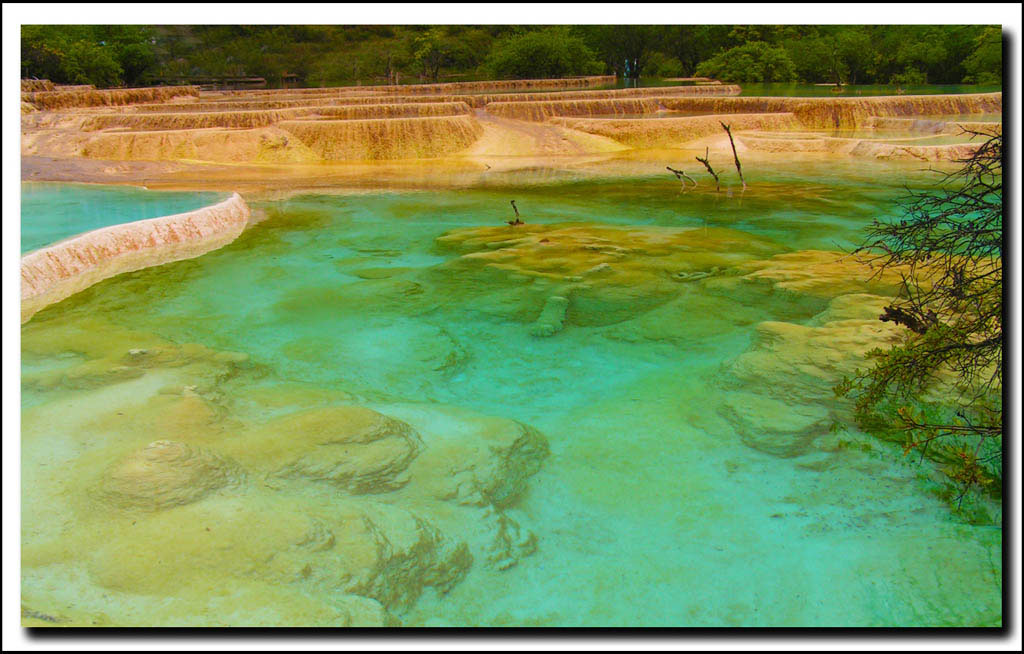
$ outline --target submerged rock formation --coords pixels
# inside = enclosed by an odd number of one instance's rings
[[[492,283],[471,286],[494,297],[475,303],[479,310],[492,311],[521,322],[538,320],[537,333],[552,333],[562,325],[606,325],[635,317],[673,298],[683,290],[682,283],[699,273],[702,279],[714,269],[727,267],[777,252],[781,247],[769,241],[723,228],[618,227],[602,225],[550,224],[458,229],[437,239],[439,246],[457,251],[462,256],[435,269],[431,274],[442,284],[457,280],[464,286],[467,276]]]
[[[567,310],[570,302],[567,298],[559,296],[551,296],[547,300],[536,323],[530,327],[531,334],[538,336],[550,336],[560,331],[563,327]]]
[[[333,502],[329,505],[305,504],[290,498],[265,497],[246,503],[230,498],[188,505],[133,519],[134,524],[120,520],[110,525],[107,534],[87,556],[89,573],[103,588],[130,593],[189,596],[203,589],[235,582],[257,582],[280,588],[296,587],[314,596],[354,595],[374,600],[387,609],[401,608],[413,602],[428,586],[444,592],[462,577],[473,561],[465,542],[442,534],[430,521],[398,507],[374,503]]]
[[[902,326],[878,320],[884,308],[893,297],[860,292],[866,285],[872,290],[886,291],[886,279],[856,287],[857,274],[848,270],[831,278],[826,275],[819,283],[812,283],[809,277],[794,280],[788,276],[775,275],[775,286],[796,294],[815,294],[831,298],[827,308],[805,324],[771,321],[757,324],[755,340],[750,349],[724,366],[722,381],[724,396],[720,411],[734,427],[743,442],[755,449],[780,457],[799,457],[819,450],[827,452],[835,447],[828,430],[834,421],[848,419],[849,406],[836,400],[832,387],[866,365],[866,354],[873,349],[893,345],[907,332]],[[837,282],[844,277],[847,284],[830,282]],[[859,276],[868,277],[863,268]]]
[[[290,415],[272,422],[255,434],[233,443],[229,446],[238,458],[255,468],[268,470],[271,478],[323,482],[352,494],[381,493],[396,489],[408,482],[406,470],[421,448],[420,438],[407,424],[363,407],[351,406],[320,409]]]
[[[112,468],[103,480],[99,491],[102,500],[120,508],[130,509],[157,510],[191,503],[225,486],[239,484],[244,478],[244,473],[238,465],[206,450],[180,442],[162,440],[153,442],[141,449],[131,453]]]
[[[904,267],[892,266],[879,271],[857,260],[854,256],[840,252],[819,250],[803,250],[795,252],[777,254],[769,259],[743,262],[735,268],[744,275],[738,278],[719,280],[718,285],[755,284],[768,285],[774,292],[786,292],[824,298],[832,298],[852,293],[866,293],[893,296],[898,293],[902,285],[902,274],[910,270]]]
[[[490,507],[495,510],[502,510],[514,505],[526,488],[527,480],[538,471],[549,452],[547,439],[537,430],[516,421],[488,416],[452,407],[438,407],[426,405],[399,405],[387,408],[389,412],[414,426],[423,439],[424,449],[409,469],[410,484],[400,492],[407,497],[428,497],[465,506]]]
[[[244,229],[250,217],[250,209],[237,193],[222,203],[187,213],[105,227],[29,253],[21,258],[21,322],[26,322],[39,310],[114,275],[196,256],[221,247],[234,240]]]
[[[67,407],[56,428],[73,439],[90,439],[89,449],[71,457],[64,478],[45,484],[29,475],[32,492],[25,500],[38,505],[49,492],[66,508],[71,527],[33,524],[24,549],[25,574],[57,579],[75,575],[84,590],[71,613],[55,609],[53,596],[31,584],[31,615],[50,616],[64,624],[132,624],[140,602],[150,624],[378,626],[398,625],[396,614],[411,606],[427,588],[445,594],[476,565],[507,569],[538,548],[538,540],[514,507],[549,451],[542,434],[520,423],[437,405],[385,405],[378,411],[352,404],[317,405],[330,395],[310,391],[280,397],[281,407],[299,406],[282,416],[279,407],[262,420],[238,410],[246,402],[231,398],[225,407],[205,378],[222,385],[233,378],[226,372],[241,355],[173,345],[96,324],[79,334],[57,318],[42,324],[40,338],[26,342],[32,355],[46,357],[71,345],[87,362],[69,361],[67,371],[86,365],[97,376],[104,370],[132,369],[132,377],[107,376],[102,384],[82,387],[82,403]],[[43,406],[22,416],[26,448],[33,449],[53,436],[54,419]],[[126,353],[110,342],[139,344]],[[139,444],[140,433],[159,440]],[[202,388],[179,386],[192,379]]]

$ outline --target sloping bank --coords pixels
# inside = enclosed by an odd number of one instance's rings
[[[101,281],[119,274],[171,262],[195,257],[224,246],[237,238],[251,219],[251,211],[239,194],[235,193],[232,197],[218,204],[185,213],[104,227],[26,254],[21,260],[22,293],[21,298],[21,323],[25,323],[36,313],[47,306],[60,301]]]

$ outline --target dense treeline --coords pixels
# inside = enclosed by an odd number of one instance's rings
[[[273,87],[292,79],[305,86],[487,78],[521,78],[638,72],[644,76],[667,77],[705,75],[731,82],[888,83],[999,83],[1002,77],[1002,33],[998,26],[791,26],[636,26],[190,26],[35,26],[22,27],[22,76],[69,84],[92,84],[103,87],[183,80],[201,77],[262,77]]]

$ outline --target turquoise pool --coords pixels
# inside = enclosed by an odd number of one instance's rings
[[[840,344],[847,326],[828,322],[843,289],[792,292],[743,276],[777,255],[852,248],[871,219],[893,215],[905,184],[921,189],[932,178],[910,166],[813,162],[747,172],[748,189],[679,191],[679,182],[663,173],[550,182],[543,171],[479,187],[430,191],[299,194],[273,201],[247,198],[269,217],[228,246],[205,256],[112,278],[41,312],[22,328],[24,605],[108,625],[312,624],[315,606],[339,606],[340,589],[371,596],[407,626],[985,626],[1001,623],[1001,513],[993,503],[969,525],[940,500],[931,467],[906,460],[899,449],[844,424],[836,433],[826,424],[844,416],[827,376],[799,376],[794,361],[811,361],[829,341],[788,341],[831,325]],[[339,403],[359,405],[407,421],[424,434],[421,459],[440,446],[427,434],[459,432],[439,417],[449,407],[529,425],[545,436],[549,450],[509,502],[488,507],[422,496],[415,466],[407,485],[363,494],[292,482],[284,487],[253,471],[268,426],[289,412],[322,409]],[[382,568],[380,582],[353,585],[321,552],[298,555],[310,538],[279,535],[296,515],[329,516],[355,503],[412,512],[448,536],[469,542],[472,559],[448,585],[436,581],[439,558],[430,558],[431,574],[409,573],[427,559],[411,554]],[[249,469],[246,486],[158,513],[123,514],[87,499],[112,461],[155,438],[181,441],[234,457]],[[496,514],[536,536],[511,565],[488,565],[483,553]],[[245,515],[259,507],[258,528],[217,520],[186,542],[190,522],[228,505]],[[47,207],[73,206],[82,189],[47,185]],[[538,336],[551,297],[569,298],[563,321]],[[96,191],[96,203],[144,204],[120,215],[151,210],[140,191],[107,197]],[[502,244],[510,229],[512,199],[527,224],[515,245]],[[766,346],[764,330],[775,325],[794,355]],[[335,526],[325,552],[342,547],[344,527]],[[138,352],[163,352],[141,367],[131,361]],[[393,600],[395,584],[411,589],[406,602]],[[828,351],[837,361],[854,356],[839,345]],[[44,195],[29,187],[26,198],[41,208]],[[201,194],[176,199],[184,209]],[[402,549],[392,537],[378,548]]]
[[[24,182],[21,188],[21,253],[25,253],[81,233],[116,224],[187,212],[227,199],[228,194],[204,192],[160,192],[134,188],[79,184],[74,185],[32,182]]]

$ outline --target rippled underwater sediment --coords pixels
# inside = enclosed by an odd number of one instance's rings
[[[928,466],[905,460],[894,446],[852,429],[829,429],[846,415],[831,393],[830,375],[804,368],[843,358],[849,323],[864,316],[849,307],[877,288],[789,290],[741,278],[777,255],[851,248],[872,218],[894,214],[904,183],[921,186],[929,176],[909,169],[819,163],[750,173],[748,190],[680,192],[676,180],[659,175],[501,184],[437,191],[313,194],[250,202],[269,217],[232,244],[202,257],[119,276],[45,310],[22,328],[23,606],[73,623],[118,625],[333,624],[339,614],[367,617],[379,606],[407,626],[981,626],[1001,622],[1001,533],[996,524],[965,525],[936,495]],[[172,478],[157,510],[131,503],[118,481],[150,470],[138,453],[159,440],[194,467],[160,469]],[[387,438],[330,439],[339,423],[379,420]],[[528,227],[515,237],[505,233],[513,198]],[[350,454],[368,468],[345,469]]]

